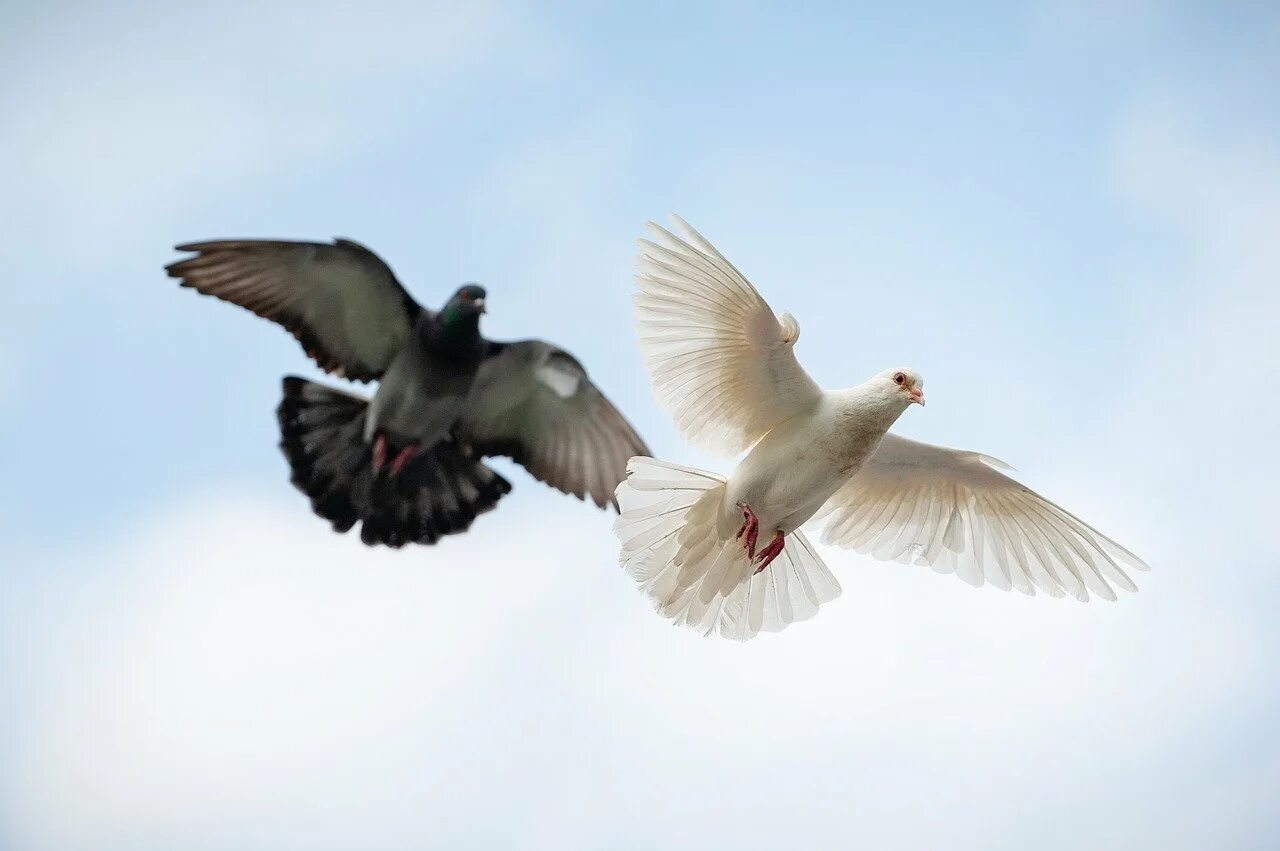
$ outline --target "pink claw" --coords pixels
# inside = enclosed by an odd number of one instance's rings
[[[375,474],[379,473],[386,463],[387,453],[387,441],[384,434],[378,433],[375,438],[373,447],[372,468]]]
[[[782,553],[785,547],[785,537],[783,531],[777,531],[774,537],[766,547],[760,554],[760,563],[754,573],[758,573],[764,570],[776,557]]]
[[[745,545],[749,558],[755,559],[755,549],[758,539],[759,521],[752,509],[744,503],[738,503],[737,507],[744,513],[744,523],[736,535],[736,539],[741,539],[745,532],[746,538]]]
[[[390,469],[390,475],[394,477],[400,473],[417,454],[419,447],[418,443],[411,443],[400,451],[392,461]]]

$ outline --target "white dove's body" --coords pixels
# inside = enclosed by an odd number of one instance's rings
[[[1142,560],[1071,514],[999,472],[1000,463],[984,455],[921,443],[886,433],[911,402],[923,400],[920,378],[908,370],[888,370],[851,389],[821,390],[794,358],[799,323],[787,313],[778,318],[748,280],[701,235],[681,221],[682,237],[650,223],[654,241],[642,240],[636,298],[640,344],[657,396],[686,437],[705,450],[731,455],[750,450],[729,478],[645,457],[633,457],[616,492],[621,511],[614,528],[622,544],[620,562],[662,613],[678,624],[740,640],[814,616],[819,606],[839,595],[840,587],[799,528],[815,517],[826,523],[822,540],[886,560],[911,561],[956,574],[971,584],[1088,600],[1091,594],[1114,600],[1112,585],[1137,590],[1120,563],[1145,571]],[[737,535],[745,517],[740,505],[749,507],[758,521],[761,542],[783,532],[786,549],[761,572]]]
[[[846,390],[824,392],[811,411],[796,415],[768,432],[751,450],[729,477],[722,514],[721,532],[732,527],[734,533],[741,525],[742,513],[737,507],[740,502],[751,507],[757,516],[762,530],[792,533],[811,519],[828,499],[860,469],[873,454],[901,409],[877,404],[878,398],[864,386]]]

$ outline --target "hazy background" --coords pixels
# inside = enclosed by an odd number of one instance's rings
[[[7,3],[0,7],[0,746],[0,849],[814,848],[1274,848],[1280,841],[1278,550],[1274,547],[1280,234],[1280,15],[1253,4],[1141,2],[917,7],[659,2],[601,8],[484,2],[376,6],[318,3]],[[687,448],[652,400],[632,338],[629,296],[635,237],[670,210],[688,217],[804,328],[798,354],[821,384],[849,385],[886,366],[907,363],[926,375],[929,407],[907,412],[899,432],[1001,456],[1028,482],[1141,553],[1155,568],[1117,604],[1031,599],[826,549],[846,592],[812,621],[743,646],[699,637],[660,620],[617,568],[611,517],[553,492],[505,464],[516,491],[463,537],[392,554],[331,534],[288,483],[272,415],[282,373],[317,374],[287,334],[244,312],[179,289],[161,273],[175,242],[214,237],[356,238],[373,246],[423,302],[436,306],[464,279],[489,286],[493,337],[545,336],[573,350],[663,457],[727,469]]]

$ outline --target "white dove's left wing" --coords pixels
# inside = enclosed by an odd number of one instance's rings
[[[1087,602],[1090,592],[1109,600],[1117,599],[1111,583],[1132,592],[1138,589],[1121,565],[1145,571],[1150,568],[1135,555],[1072,514],[993,468],[1000,463],[982,454],[939,447],[887,433],[873,458],[830,498],[814,519],[826,523],[821,541],[887,560],[927,565],[939,572],[953,572],[974,587],[987,583],[1033,595],[1037,589],[1057,598],[1067,594]]]
[[[779,319],[749,281],[701,235],[677,216],[683,238],[649,222],[653,240],[641,240],[635,294],[640,345],[657,397],[689,440],[705,450],[731,456],[751,446],[777,424],[817,405],[822,391],[799,364],[792,349],[799,335],[799,324],[788,313]]]

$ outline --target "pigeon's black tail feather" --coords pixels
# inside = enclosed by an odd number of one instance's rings
[[[372,451],[363,438],[364,416],[368,403],[366,399],[293,376],[283,378],[283,397],[277,409],[281,438],[280,446],[292,470],[291,481],[310,498],[314,513],[330,521],[336,532],[347,532],[361,517],[360,494],[370,491]]]
[[[292,470],[291,481],[310,498],[314,512],[329,521],[337,532],[345,532],[361,521],[361,538],[366,544],[399,547],[407,543],[433,544],[442,536],[465,531],[477,515],[492,508],[512,488],[506,480],[480,462],[464,455],[451,441],[422,450],[394,476],[387,467],[374,474],[372,448],[363,435],[368,400],[291,375],[283,380],[283,397],[277,411],[281,435],[280,446]],[[400,448],[392,445],[389,458]]]

